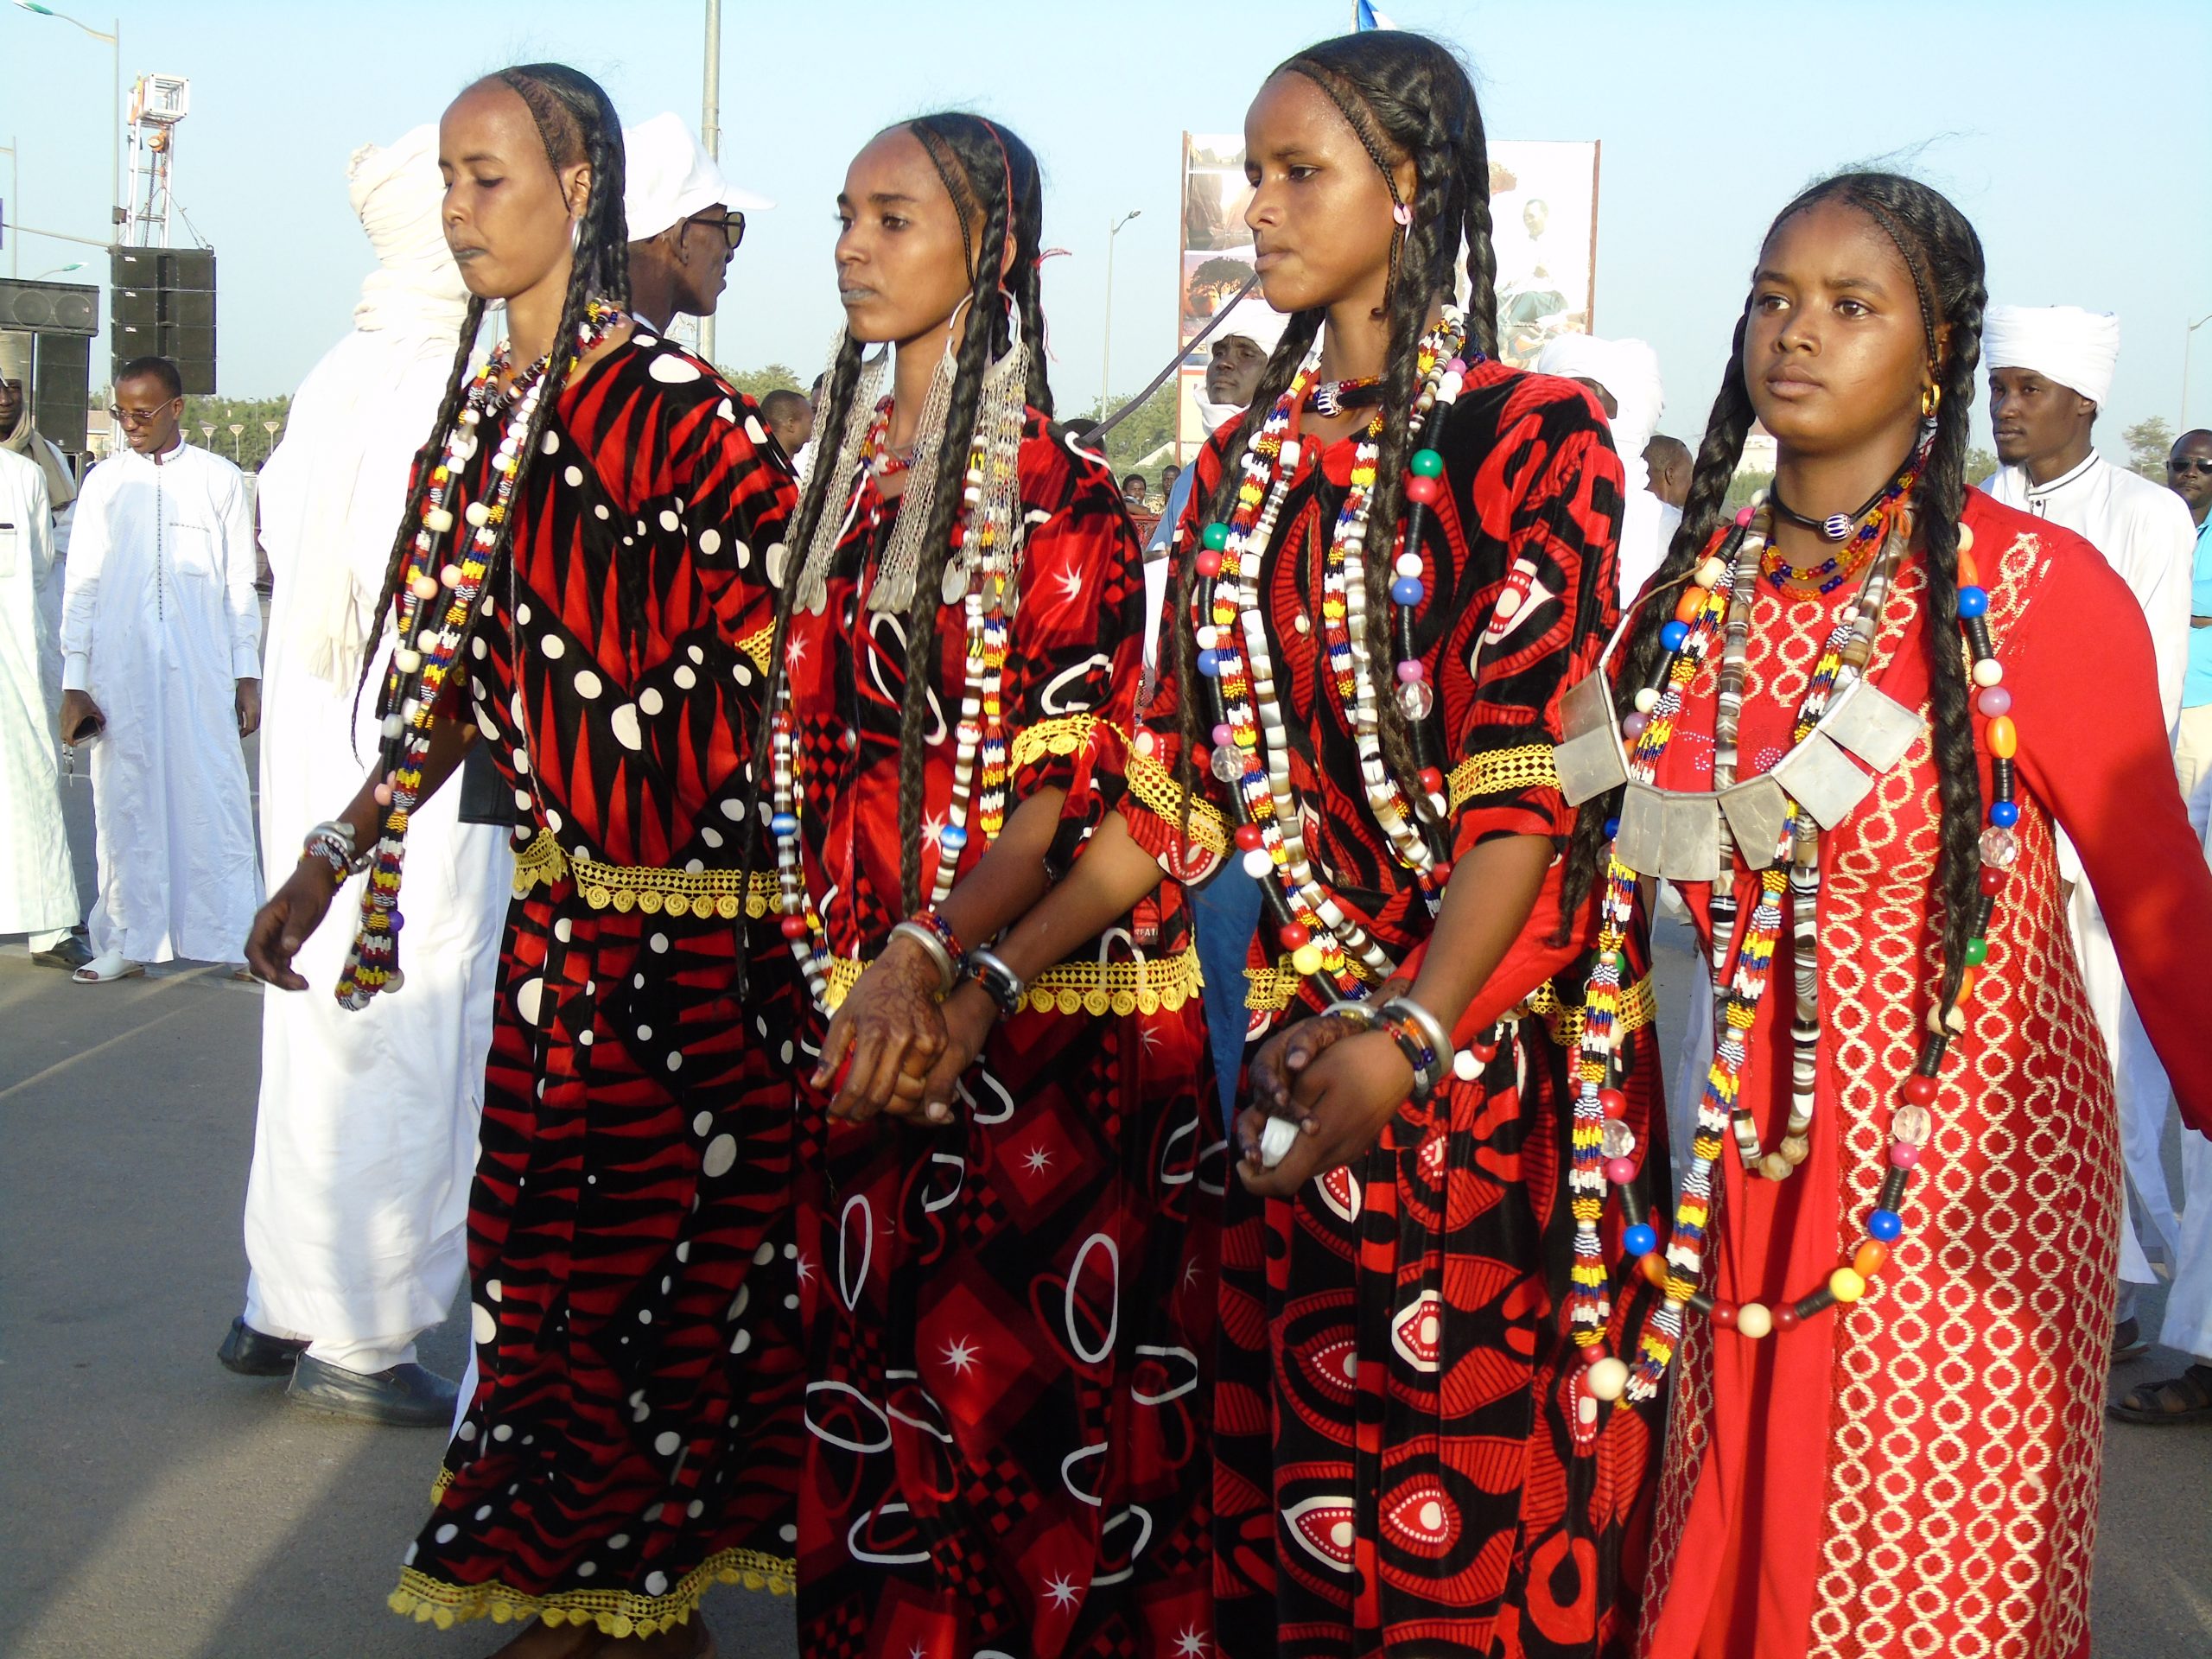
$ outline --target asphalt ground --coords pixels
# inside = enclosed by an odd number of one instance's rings
[[[229,981],[217,968],[178,963],[109,987],[79,987],[29,963],[17,941],[0,945],[0,1654],[22,1659],[310,1659],[485,1655],[510,1632],[481,1624],[440,1632],[385,1611],[400,1554],[425,1516],[442,1435],[356,1426],[289,1407],[280,1383],[233,1377],[213,1357],[243,1294],[241,1215],[257,1090],[261,988]],[[2203,1659],[2212,1649],[2212,1429],[2111,1427],[2094,1579],[2095,1652],[2119,1659]],[[711,1593],[706,1612],[726,1656],[794,1655],[791,1602],[729,1588]],[[456,1376],[465,1358],[466,1305],[422,1343],[424,1363]],[[84,882],[92,871],[88,790],[80,783],[66,803]],[[1662,996],[1685,992],[1695,964],[1672,940],[1660,949]],[[2114,1390],[2173,1371],[2182,1357],[2162,1351],[2113,1373]],[[2164,1293],[2151,1293],[2143,1311],[2154,1321]]]

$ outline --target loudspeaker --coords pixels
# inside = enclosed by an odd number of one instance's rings
[[[111,291],[110,316],[111,323],[119,326],[150,327],[157,326],[161,319],[162,291],[155,289],[116,289]]]
[[[92,286],[43,281],[0,279],[0,327],[90,336],[98,332],[98,289]]]
[[[131,358],[158,354],[175,362],[188,394],[204,396],[216,392],[217,286],[215,257],[212,250],[149,248],[118,245],[111,248],[110,334],[115,373]]]
[[[48,333],[37,335],[35,374],[34,416],[41,434],[74,455],[86,451],[91,340],[82,335]]]

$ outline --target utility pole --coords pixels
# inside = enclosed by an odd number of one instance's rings
[[[2188,420],[2191,355],[2195,333],[2208,322],[2212,322],[2212,313],[2185,325],[2184,350],[2179,424],[2183,430],[2190,430]]]
[[[1108,399],[1109,395],[1111,316],[1115,244],[1120,232],[1129,221],[1141,215],[1141,210],[1132,209],[1110,224],[1105,282],[1105,311],[1102,358],[1102,379],[1097,418],[1103,422],[1106,417]]]
[[[10,157],[10,184],[4,211],[20,218],[19,138],[12,134],[10,143],[5,148]],[[9,244],[11,277],[20,276],[20,240],[11,240]]]
[[[721,0],[705,0],[705,27],[702,111],[701,127],[701,142],[709,158],[719,162],[719,72],[721,54]],[[709,315],[699,319],[698,334],[699,355],[711,365],[715,360],[716,334],[715,317]]]

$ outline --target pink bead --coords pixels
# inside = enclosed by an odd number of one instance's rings
[[[1617,1185],[1625,1185],[1635,1179],[1637,1167],[1633,1160],[1626,1158],[1619,1158],[1607,1160],[1604,1168],[1607,1180]]]
[[[1621,727],[1624,736],[1631,741],[1640,739],[1649,723],[1648,716],[1639,711],[1629,715],[1623,719]]]
[[[392,791],[390,783],[378,783],[373,791],[373,798],[378,805],[390,805],[392,797]]]
[[[1977,694],[1976,705],[1981,714],[1993,718],[2008,714],[2012,703],[2012,697],[2009,690],[2001,685],[1995,685],[1982,690]]]
[[[1401,683],[1408,684],[1419,682],[1424,677],[1424,668],[1421,661],[1409,659],[1398,663],[1396,671]]]
[[[1738,526],[1747,528],[1751,525],[1754,517],[1753,510],[1748,505],[1739,511],[1735,521]]]
[[[1464,376],[1469,367],[1463,359],[1454,356],[1446,365],[1447,372]]]
[[[1217,747],[1230,744],[1233,740],[1232,728],[1225,721],[1216,725],[1212,731],[1212,740]]]
[[[1433,504],[1439,495],[1438,480],[1433,478],[1417,475],[1408,478],[1405,486],[1405,494],[1408,500],[1426,505]]]
[[[1891,1166],[1899,1169],[1910,1169],[1916,1166],[1920,1154],[1920,1147],[1908,1141],[1893,1141],[1889,1149],[1889,1161]]]

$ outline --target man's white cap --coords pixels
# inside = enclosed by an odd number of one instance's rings
[[[626,240],[644,241],[718,203],[747,213],[773,208],[773,201],[732,185],[680,115],[667,111],[625,130]]]
[[[2070,306],[2022,307],[1995,303],[1986,308],[1982,337],[1982,364],[1987,371],[2019,367],[2035,372],[2101,406],[2109,392],[2120,344],[2120,323],[2116,315]]]

